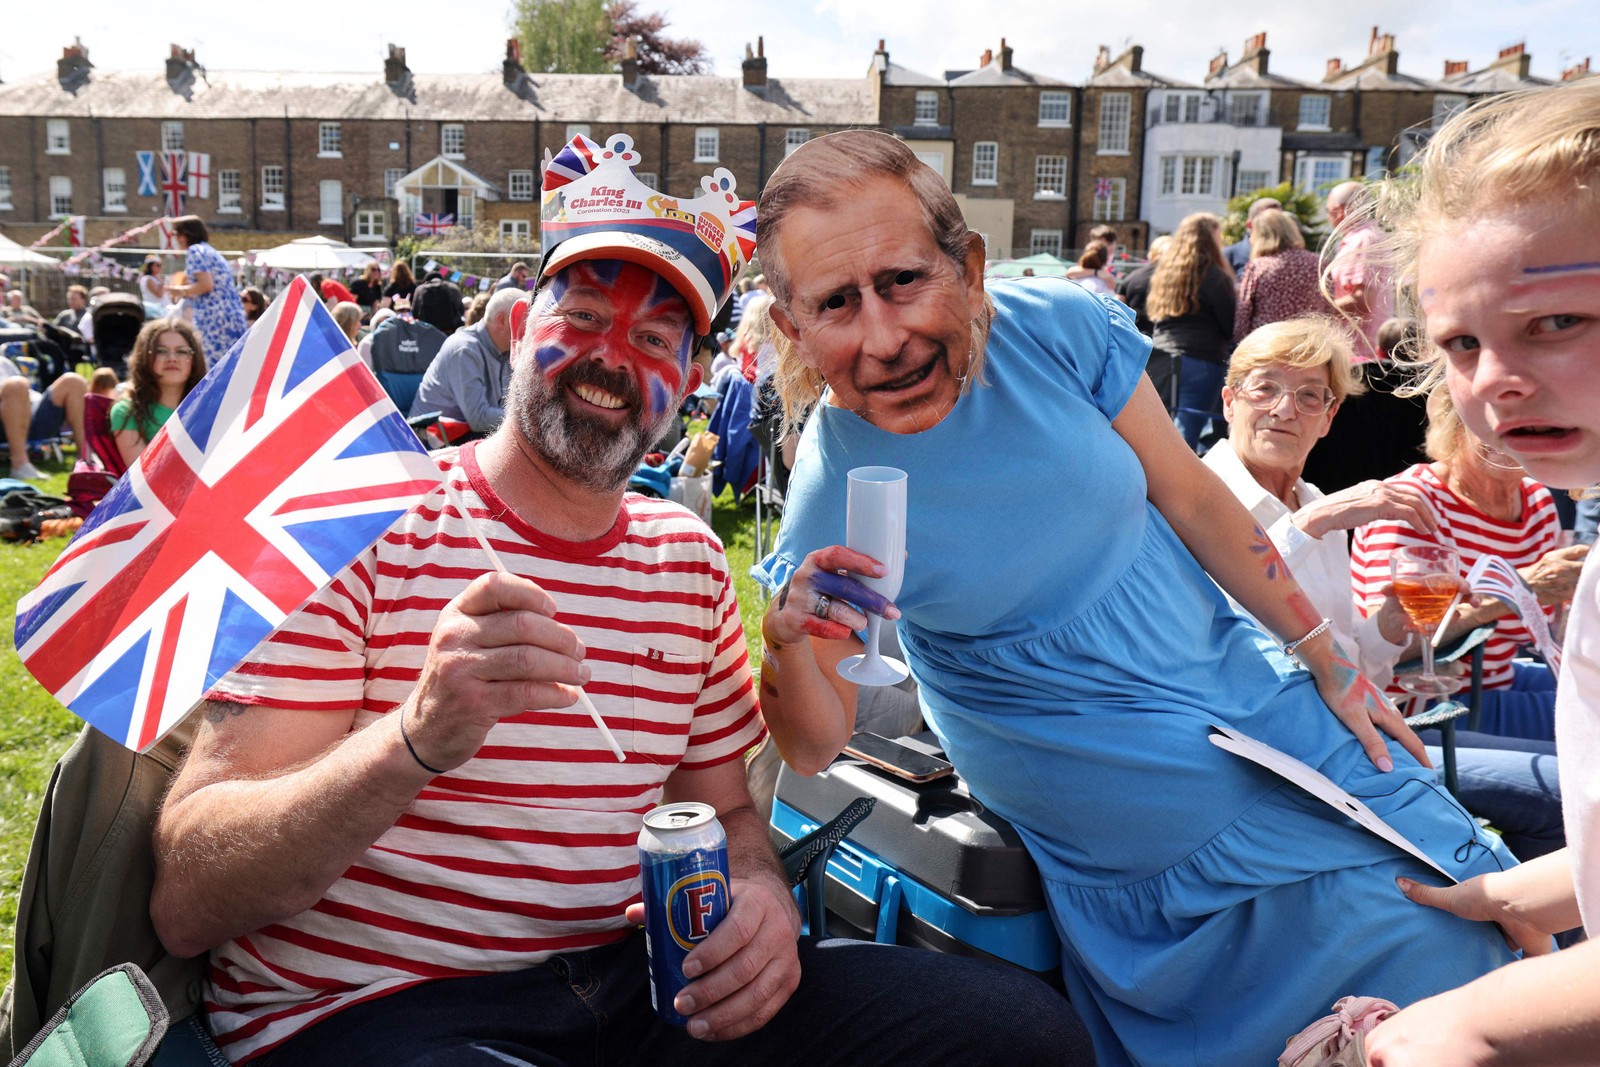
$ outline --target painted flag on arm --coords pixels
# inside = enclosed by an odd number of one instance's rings
[[[1501,556],[1488,554],[1481,557],[1466,574],[1466,586],[1478,596],[1491,596],[1504,602],[1516,612],[1533,637],[1535,646],[1553,671],[1559,674],[1562,650],[1549,627],[1549,620],[1537,596],[1513,566]]]
[[[304,279],[297,278],[255,325],[192,391],[130,470],[101,502],[38,586],[18,603],[14,643],[23,662],[45,688],[86,721],[131,748],[144,751],[184,717],[210,687],[443,479],[413,433]]]

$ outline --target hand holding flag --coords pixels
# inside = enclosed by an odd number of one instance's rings
[[[1466,574],[1465,588],[1477,596],[1489,596],[1501,600],[1513,609],[1534,638],[1535,646],[1554,672],[1559,673],[1562,650],[1550,628],[1548,619],[1537,595],[1512,565],[1500,556],[1490,554],[1480,558]],[[1445,617],[1447,622],[1451,613],[1448,609]],[[1443,633],[1444,624],[1438,630]]]
[[[132,748],[146,750],[186,715],[215,682],[442,480],[437,467],[305,281],[297,278],[244,338],[198,384],[130,470],[101,502],[40,584],[18,604],[15,643],[23,662],[47,690],[91,724]]]

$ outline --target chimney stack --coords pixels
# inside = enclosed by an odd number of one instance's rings
[[[1268,73],[1268,65],[1270,53],[1266,46],[1267,34],[1264,30],[1247,39],[1244,44],[1244,52],[1241,58],[1241,63],[1249,65],[1257,74],[1263,76]]]
[[[1098,47],[1093,69],[1094,73],[1098,74],[1103,72],[1111,66],[1111,54],[1108,46],[1104,45]]]
[[[1469,68],[1469,61],[1461,60],[1447,60],[1444,61],[1444,77],[1448,79],[1456,76],[1466,74]]]
[[[1380,34],[1378,26],[1373,26],[1370,36],[1368,58],[1394,53],[1394,37],[1393,33]]]
[[[1589,75],[1591,57],[1585,57],[1583,61],[1562,71],[1560,78],[1561,82],[1573,81]]]
[[[1341,58],[1333,57],[1327,60],[1324,77],[1323,81],[1328,81],[1344,73],[1344,69]]]
[[[384,79],[390,90],[400,97],[414,103],[416,98],[414,82],[406,60],[406,48],[389,43],[387,56],[384,66]],[[511,49],[508,42],[508,60]]]
[[[1228,56],[1225,50],[1220,52],[1210,60],[1207,75],[1208,79],[1216,76],[1222,73],[1228,66]]]
[[[1130,47],[1125,54],[1128,58],[1127,66],[1130,72],[1136,74],[1142,74],[1142,59],[1144,50],[1142,46],[1135,44]]]
[[[1501,49],[1493,66],[1511,71],[1519,78],[1526,79],[1529,75],[1531,63],[1531,57],[1526,53],[1525,42],[1520,42]]]
[[[990,65],[993,59],[993,54],[992,50],[986,48],[980,58],[980,68]]]
[[[89,53],[87,47],[83,45],[80,38],[75,37],[74,44],[64,47],[62,57],[58,61],[58,80],[62,88],[73,94],[89,82],[89,72],[93,65],[89,60]]]
[[[520,41],[516,38],[511,38],[506,41],[505,57],[502,65],[503,77],[503,84],[509,87],[515,87],[526,73],[521,61],[521,52]],[[386,63],[386,78],[389,71]]]
[[[747,55],[742,64],[743,86],[747,89],[759,93],[764,93],[767,87],[767,63],[764,53],[764,37],[758,36],[753,56],[747,43]]]
[[[392,86],[405,80],[409,74],[405,48],[391,43],[388,46],[388,53],[384,66],[384,73],[385,81]],[[520,45],[517,50],[520,54]]]
[[[187,100],[192,98],[194,85],[197,75],[204,75],[204,68],[199,65],[192,49],[184,49],[172,43],[166,63],[167,80],[172,91]]]
[[[1001,69],[1008,72],[1012,69],[1012,64],[1013,50],[1007,44],[1005,38],[1001,38],[1000,42],[999,57]]]
[[[639,68],[637,38],[630,36],[624,41],[623,54],[620,60],[620,69],[623,87],[631,90],[638,84]]]

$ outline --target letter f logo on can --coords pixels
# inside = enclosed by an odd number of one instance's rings
[[[670,931],[675,941],[685,949],[690,949],[707,936],[727,912],[729,899],[726,881],[719,871],[698,871],[676,882],[668,891],[667,904]]]

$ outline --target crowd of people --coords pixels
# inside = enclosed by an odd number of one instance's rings
[[[403,409],[461,423],[462,440],[434,453],[449,489],[414,508],[212,689],[154,823],[153,933],[172,957],[206,957],[205,1027],[232,1063],[805,1063],[1267,1063],[1343,997],[1379,998],[1347,1036],[1371,1065],[1590,1063],[1600,1042],[1599,951],[1582,938],[1600,924],[1600,569],[1563,529],[1557,499],[1600,483],[1600,265],[1600,79],[1476,104],[1433,136],[1408,183],[1341,184],[1327,195],[1330,245],[1313,252],[1293,215],[1266,198],[1249,207],[1246,241],[1225,248],[1216,216],[1190,215],[1127,277],[1109,275],[1118,234],[1102,226],[1066,279],[984,279],[985,250],[945,182],[893,135],[852,129],[801,144],[771,175],[755,208],[756,277],[738,240],[708,258],[699,231],[734,232],[745,209],[725,171],[682,228],[586,190],[635,181],[631,138],[575,139],[546,169],[545,186],[588,214],[546,213],[540,264],[519,263],[470,305],[448,278],[369,269],[350,286],[314,277],[312,287]],[[893,622],[917,699],[896,732],[926,725],[976,798],[1015,826],[1037,867],[1059,944],[1064,997],[1028,972],[963,957],[806,934],[765,824],[774,764],[822,772],[869,719],[870,694],[839,675],[872,615]],[[709,375],[771,416],[792,468],[777,545],[755,568],[767,589],[756,677],[722,543],[684,508],[627,489]],[[1500,599],[1466,595],[1440,642],[1483,637],[1484,695],[1477,731],[1418,733],[1401,714],[1420,642],[1389,577],[1389,556],[1412,544],[1507,560],[1566,644],[1560,675],[1528,655],[1533,629]],[[643,811],[684,799],[712,804],[728,836],[732,910],[686,958],[677,1029],[651,1010],[634,843]],[[198,219],[180,221],[185,279],[150,285],[193,310],[145,324],[111,426],[129,463],[266,305],[259,291],[238,290]],[[1402,380],[1427,452],[1323,489],[1305,477],[1349,410]],[[845,547],[848,473],[865,463],[909,472],[905,582],[892,600],[863,584],[886,564]],[[1426,864],[1259,761],[1215,742],[1219,734],[1307,765],[1415,845]],[[80,417],[89,383],[71,374],[40,395],[0,382],[6,435]],[[577,701],[591,698],[623,751],[616,760]],[[1460,775],[1453,794],[1434,770],[1452,743]]]

